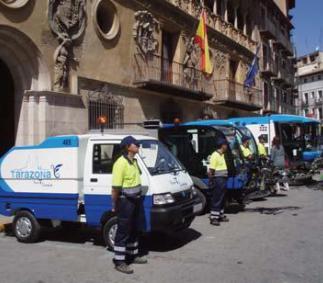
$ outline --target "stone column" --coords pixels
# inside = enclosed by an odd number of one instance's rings
[[[217,0],[214,0],[213,8],[213,12],[216,16],[217,12]]]
[[[235,19],[234,22],[234,26],[237,30],[238,28],[238,12],[237,14],[238,9],[236,6],[234,9],[234,15]]]
[[[224,0],[224,19],[227,23],[228,21],[228,10],[227,3],[228,5],[228,0]]]
[[[244,13],[243,18],[244,23],[243,28],[243,32],[246,36],[247,34],[247,15],[248,14]]]

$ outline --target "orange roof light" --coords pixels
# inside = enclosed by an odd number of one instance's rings
[[[108,120],[106,116],[102,115],[103,116],[99,116],[97,119],[97,124],[102,125],[103,125],[107,124]]]
[[[176,118],[175,117],[174,122],[175,125],[179,125],[181,122],[182,121],[178,118]]]

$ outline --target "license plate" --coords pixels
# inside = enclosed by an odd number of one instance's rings
[[[201,211],[202,209],[202,203],[201,203],[194,205],[193,209],[193,213],[196,213]]]

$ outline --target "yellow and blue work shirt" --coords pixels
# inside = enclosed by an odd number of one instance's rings
[[[140,176],[140,170],[138,166],[136,159],[132,161],[125,157],[126,156],[122,156],[117,159],[113,166],[112,175],[112,187],[114,188],[126,190],[130,190],[131,189],[140,187],[141,183]]]
[[[243,157],[245,158],[249,158],[252,154],[251,150],[247,147],[246,147],[243,145],[240,146],[242,153]]]
[[[267,152],[265,147],[262,143],[258,143],[258,151],[260,156],[264,156],[267,157]]]
[[[210,164],[209,168],[215,171],[214,177],[227,177],[228,175],[227,165],[226,163],[224,154],[220,153],[217,151],[215,151],[211,156],[210,160]]]

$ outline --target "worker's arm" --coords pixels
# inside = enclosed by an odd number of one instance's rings
[[[118,209],[119,200],[120,196],[120,189],[118,188],[112,188],[111,196],[112,200],[112,212],[116,212]]]
[[[112,211],[114,212],[118,209],[118,205],[120,196],[121,189],[122,191],[124,176],[124,164],[118,160],[117,160],[113,166],[112,175],[112,189],[111,193],[112,203]]]

